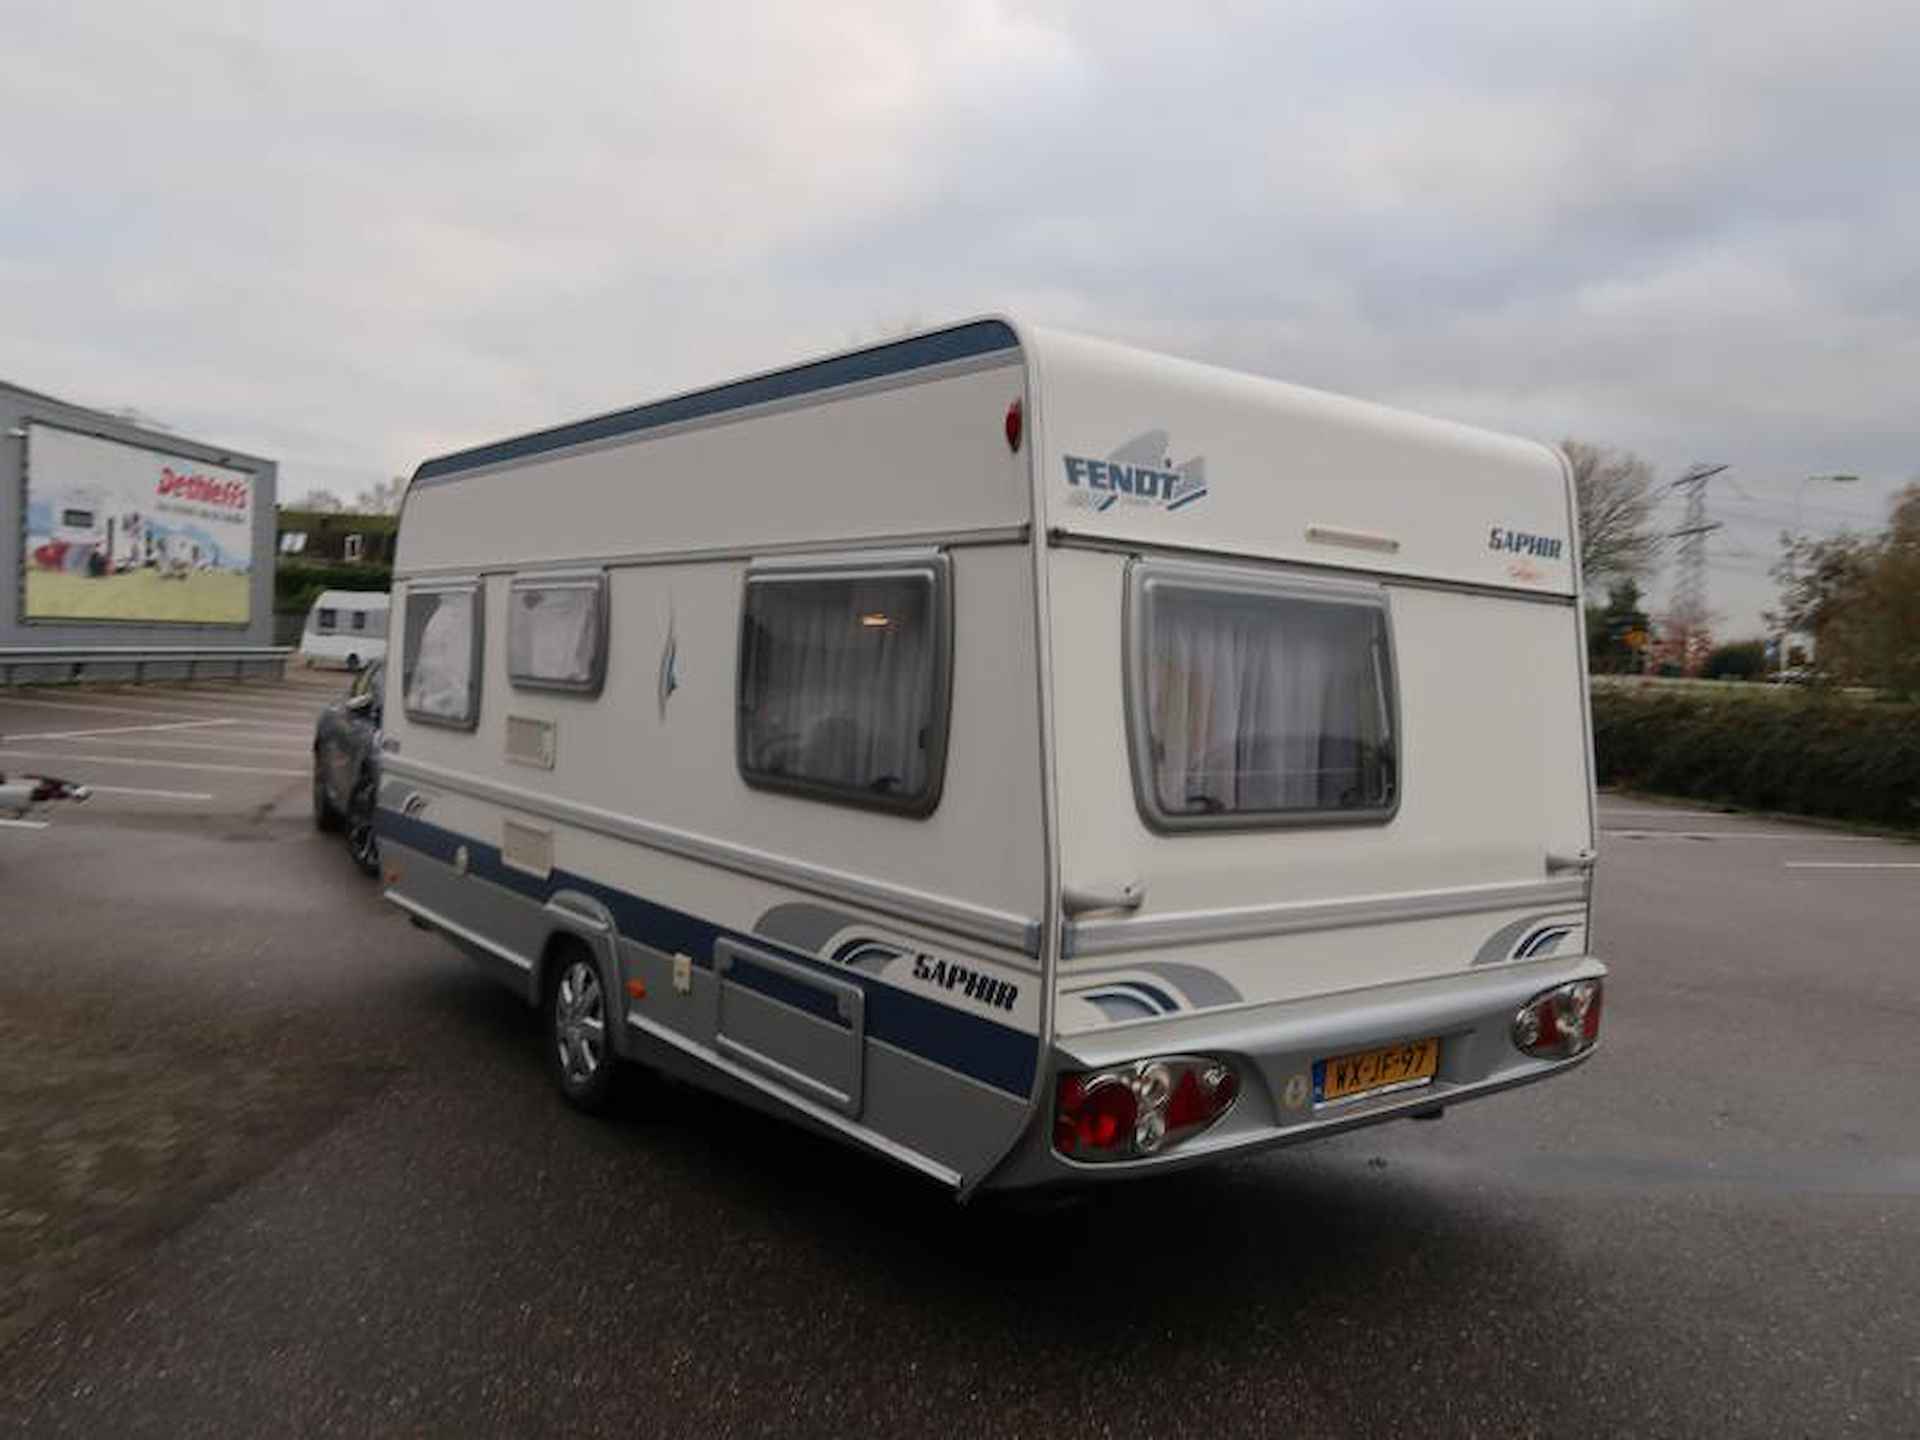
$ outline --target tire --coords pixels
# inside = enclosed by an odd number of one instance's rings
[[[317,830],[328,833],[337,832],[341,826],[341,819],[328,797],[321,769],[321,762],[316,754],[312,787],[313,820]]]
[[[350,857],[358,869],[365,875],[377,877],[381,869],[377,834],[374,821],[377,804],[377,784],[372,776],[363,774],[356,784],[351,797],[345,821],[346,843]]]
[[[583,946],[569,945],[555,956],[550,972],[544,1009],[543,1041],[549,1067],[565,1101],[587,1114],[604,1112],[613,1099],[619,1062],[612,1049],[609,1033],[614,1007],[609,1003],[599,967],[593,957]]]

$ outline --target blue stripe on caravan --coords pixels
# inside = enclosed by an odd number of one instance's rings
[[[852,968],[833,964],[755,934],[731,930],[590,879],[556,869],[543,879],[505,866],[496,846],[384,807],[377,812],[378,835],[450,866],[457,848],[468,851],[468,874],[543,904],[557,891],[570,890],[593,897],[608,908],[622,936],[665,953],[683,953],[702,969],[712,969],[715,941],[725,936],[862,988],[867,1035],[1023,1099],[1031,1093],[1039,1047],[1036,1036],[902,990]]]
[[[625,435],[954,361],[1016,348],[1019,340],[1006,323],[990,319],[887,344],[441,456],[422,463],[413,476],[416,484],[441,482],[464,471],[604,439]]]

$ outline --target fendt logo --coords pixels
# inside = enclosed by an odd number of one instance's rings
[[[1173,461],[1167,431],[1153,429],[1123,444],[1102,460],[1071,454],[1063,456],[1070,504],[1103,512],[1120,503],[1174,511],[1197,501],[1208,493],[1204,457],[1194,457],[1176,466]]]

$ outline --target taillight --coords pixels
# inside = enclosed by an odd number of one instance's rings
[[[1090,1161],[1119,1160],[1157,1154],[1209,1128],[1231,1107],[1240,1089],[1238,1074],[1225,1062],[1203,1057],[1178,1056],[1146,1060],[1098,1071],[1062,1073],[1056,1089],[1055,1149],[1071,1159]]]
[[[1583,1053],[1597,1041],[1602,1009],[1602,985],[1598,979],[1570,982],[1536,996],[1516,1013],[1510,1033],[1515,1047],[1533,1057],[1564,1059]]]

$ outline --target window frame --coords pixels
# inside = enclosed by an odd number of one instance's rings
[[[401,659],[401,691],[402,709],[410,722],[470,733],[478,729],[484,690],[485,627],[485,584],[479,577],[412,582],[407,588],[402,607],[402,637],[404,649]],[[416,663],[407,612],[415,598],[438,594],[468,594],[471,598],[472,616],[467,714],[463,717],[449,717],[415,709],[409,697],[412,667]]]
[[[522,573],[514,575],[509,581],[506,649],[509,684],[515,690],[532,690],[574,694],[590,698],[598,697],[603,692],[608,665],[611,622],[610,589],[606,569]],[[513,631],[517,597],[522,591],[544,589],[591,589],[595,596],[599,622],[591,676],[584,682],[541,677],[514,669],[513,660]]]
[[[1134,556],[1127,562],[1123,603],[1123,683],[1129,760],[1137,809],[1149,828],[1159,834],[1387,825],[1397,818],[1407,786],[1398,662],[1390,592],[1383,584],[1302,576],[1294,573],[1258,571],[1232,565]],[[1385,692],[1386,745],[1392,762],[1391,792],[1386,805],[1359,808],[1173,813],[1161,809],[1153,759],[1146,675],[1151,593],[1160,587],[1272,599],[1318,602],[1373,610],[1379,618],[1385,675],[1378,677]]]
[[[750,561],[741,580],[734,691],[736,772],[749,787],[847,807],[924,820],[936,811],[943,794],[951,728],[954,645],[951,558],[942,550],[918,550]],[[933,630],[934,654],[924,790],[913,795],[889,796],[827,782],[777,774],[753,768],[748,762],[746,689],[748,679],[750,599],[755,585],[904,579],[925,581],[929,588],[928,618]]]

